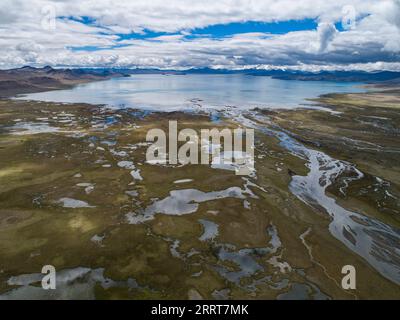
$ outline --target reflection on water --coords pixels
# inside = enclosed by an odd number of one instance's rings
[[[24,274],[12,277],[7,281],[8,285],[16,287],[15,288],[1,295],[0,300],[46,300],[50,299],[65,300],[84,300],[95,299],[95,292],[96,286],[100,285],[103,289],[114,288],[118,288],[141,289],[135,279],[129,278],[125,281],[115,281],[104,276],[104,268],[92,269],[84,267],[79,267],[72,269],[65,269],[57,272],[56,283],[56,290],[43,290],[40,284],[44,275],[40,273],[28,274]]]
[[[220,199],[229,198],[235,198],[244,199],[246,194],[250,193],[246,189],[244,190],[238,187],[232,187],[225,190],[208,192],[204,192],[194,189],[176,190],[170,191],[170,196],[167,197],[161,200],[157,200],[149,206],[142,212],[138,214],[130,213],[127,216],[129,223],[134,224],[142,223],[143,222],[154,219],[154,215],[158,213],[160,214],[173,215],[184,215],[196,212],[199,206],[199,203]]]
[[[199,221],[202,225],[203,227],[203,233],[201,237],[199,239],[200,241],[204,241],[213,240],[217,237],[218,233],[219,225],[211,221],[204,219],[199,219]]]
[[[30,94],[22,96],[21,99],[74,103],[80,102],[96,104],[105,104],[117,107],[129,107],[161,110],[165,110],[214,108],[222,108],[226,106],[236,106],[242,108],[267,107],[293,107],[306,103],[305,99],[316,97],[322,94],[337,92],[358,92],[363,90],[355,86],[359,83],[318,82],[310,81],[279,80],[268,77],[259,77],[244,75],[173,75],[169,76],[159,75],[133,75],[132,77],[116,78],[105,81],[79,85],[72,89]]]

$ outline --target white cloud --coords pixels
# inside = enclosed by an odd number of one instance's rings
[[[273,66],[319,69],[336,68],[392,68],[397,70],[400,62],[400,0],[338,0],[334,1],[314,0],[293,1],[289,0],[274,1],[270,0],[206,0],[197,2],[180,0],[137,0],[133,1],[101,0],[78,1],[18,0],[0,0],[0,68],[18,67],[25,64],[71,66],[103,66],[177,68],[204,67],[246,68],[253,67],[266,68]],[[259,32],[234,35],[217,39],[205,36],[190,38],[184,38],[194,33],[193,29],[218,24],[251,21],[272,22],[307,18],[319,20],[317,30],[291,32],[279,36]],[[342,32],[336,30],[334,23],[342,20],[343,6],[354,6],[356,16],[360,19],[352,29]],[[118,34],[142,33],[146,30],[172,33],[147,39],[129,39],[118,41]],[[43,19],[50,18],[41,10],[48,5],[53,6],[58,17],[54,31],[43,29]],[[103,49],[96,51],[74,51],[74,47],[95,47]],[[81,17],[90,17],[92,23],[88,25],[83,23]]]
[[[324,52],[327,48],[330,42],[333,40],[337,33],[337,31],[335,27],[332,23],[320,23],[317,30],[320,42],[319,49],[320,52]]]

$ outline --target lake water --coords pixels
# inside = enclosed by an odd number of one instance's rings
[[[338,93],[359,92],[366,91],[359,87],[361,83],[326,82],[322,81],[309,81],[279,80],[261,76],[237,75],[171,75],[148,74],[144,75],[132,75],[131,77],[115,78],[109,80],[79,85],[71,89],[53,91],[23,95],[16,99],[22,99],[57,102],[74,103],[104,104],[116,107],[129,107],[163,111],[190,109],[194,107],[211,108],[221,108],[227,106],[234,106],[247,109],[256,107],[265,108],[291,108],[310,103],[306,98],[315,98],[322,94],[337,92]]]

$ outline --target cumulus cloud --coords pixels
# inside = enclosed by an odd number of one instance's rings
[[[396,26],[400,29],[400,0],[386,1],[388,0],[384,1],[381,1],[376,3],[374,9],[375,15],[379,16],[385,20]]]
[[[195,67],[212,67],[236,69],[247,68],[292,68],[316,70],[355,68],[370,70],[377,68],[399,70],[400,56],[400,0],[338,0],[334,1],[316,0],[293,1],[289,0],[220,0],[189,1],[181,0],[140,0],[130,1],[108,0],[86,1],[71,0],[67,1],[33,0],[29,1],[15,0],[2,0],[0,6],[0,68],[18,67],[24,64],[66,66],[151,67],[181,69]],[[318,29],[274,34],[259,32],[236,34],[225,36],[197,35],[196,29],[215,25],[249,21],[276,22],[303,19],[313,19],[318,22]],[[338,31],[334,24],[343,21],[343,7],[354,7],[354,27]],[[43,27],[50,18],[48,10],[42,10],[49,7],[53,8],[57,18],[54,29]]]
[[[317,30],[319,38],[320,43],[319,46],[319,50],[320,52],[324,52],[327,48],[329,44],[334,38],[336,35],[337,31],[335,27],[332,23],[320,23]]]

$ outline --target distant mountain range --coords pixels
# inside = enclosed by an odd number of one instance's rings
[[[183,71],[150,69],[103,68],[84,68],[56,69],[49,66],[38,68],[27,66],[21,68],[6,70],[0,70],[0,97],[13,96],[19,94],[46,91],[67,88],[77,84],[108,79],[114,77],[124,77],[139,74],[153,74],[174,75],[197,74],[244,74],[254,76],[268,76],[277,79],[287,80],[316,81],[355,82],[361,82],[373,84],[380,86],[396,86],[400,85],[400,72],[383,71],[377,72],[349,71],[338,71],[308,72],[280,70],[257,70],[259,69],[232,71],[234,70],[219,70],[207,68],[199,69],[191,69]]]
[[[400,83],[400,72],[384,71],[375,72],[355,71],[331,71],[309,72],[286,70],[261,70],[257,69],[239,70],[231,70],[219,69],[204,68],[200,69],[190,69],[182,71],[172,70],[146,69],[97,69],[102,71],[110,70],[121,73],[130,75],[137,74],[173,74],[177,75],[194,74],[243,74],[255,76],[268,76],[276,79],[289,80],[312,81],[330,81],[353,82],[362,82],[373,83],[396,80]],[[87,71],[92,69],[83,69]]]
[[[36,68],[28,66],[16,69],[4,70],[0,70],[0,97],[15,96],[13,95],[19,94],[46,91],[67,88],[77,84],[108,79],[112,77],[123,76],[125,75],[111,70],[97,69],[55,69],[49,66],[42,68]]]
[[[287,80],[312,81],[330,81],[353,82],[364,82],[371,83],[394,80],[396,79],[400,81],[400,72],[383,71],[379,72],[348,71],[332,71],[310,72],[279,70],[259,70],[255,69],[251,70],[231,71],[223,70],[201,69],[186,70],[187,73],[198,74],[205,74],[209,73],[220,74],[233,74],[237,73],[255,76],[268,76],[276,79]]]
[[[257,76],[270,76],[277,79],[288,80],[313,81],[319,81],[362,82],[373,83],[387,81],[391,81],[396,79],[400,81],[400,72],[383,71],[377,72],[349,71],[324,71],[315,73],[309,72],[281,71],[253,71],[248,73]]]

